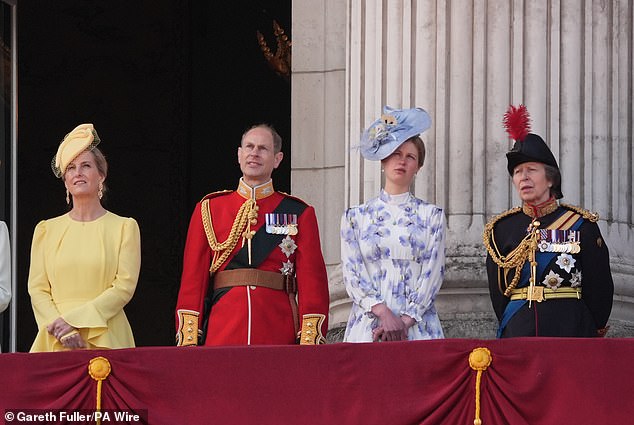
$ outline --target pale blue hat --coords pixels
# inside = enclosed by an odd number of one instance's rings
[[[385,106],[381,118],[375,121],[364,133],[361,139],[360,147],[361,153],[365,159],[372,160],[381,160],[387,157],[391,154],[403,143],[409,139],[422,133],[431,127],[431,119],[428,113],[421,108],[416,108],[400,110]]]

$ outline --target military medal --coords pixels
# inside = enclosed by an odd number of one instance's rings
[[[547,229],[540,229],[539,234],[540,242],[539,240],[538,247],[541,252],[554,252],[561,253],[576,254],[581,251],[580,240],[580,232],[573,230]]]
[[[298,233],[297,214],[273,213],[268,213],[265,215],[266,227],[266,232],[270,234],[287,235],[297,235]]]

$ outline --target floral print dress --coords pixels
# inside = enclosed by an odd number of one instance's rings
[[[345,287],[353,302],[344,337],[345,342],[372,342],[372,330],[379,326],[378,319],[371,311],[372,306],[384,302],[396,316],[406,314],[413,318],[417,323],[408,330],[408,340],[444,338],[442,327],[433,302],[443,282],[445,252],[445,217],[442,209],[419,199],[409,193],[390,195],[382,189],[379,196],[362,205],[350,208],[343,214],[341,222],[341,250],[342,268]]]

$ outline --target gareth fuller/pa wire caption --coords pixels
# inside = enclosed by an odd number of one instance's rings
[[[143,424],[147,423],[147,412],[108,410],[29,410],[7,409],[4,414],[5,423],[22,423],[41,424],[64,423],[90,423],[94,424],[98,421],[105,424],[132,424],[136,423]]]

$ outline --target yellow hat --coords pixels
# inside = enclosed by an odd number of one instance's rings
[[[93,124],[87,123],[78,126],[65,136],[60,144],[56,154],[50,163],[54,174],[58,178],[63,176],[67,167],[78,155],[87,150],[92,150],[100,141],[96,131],[93,126]]]

